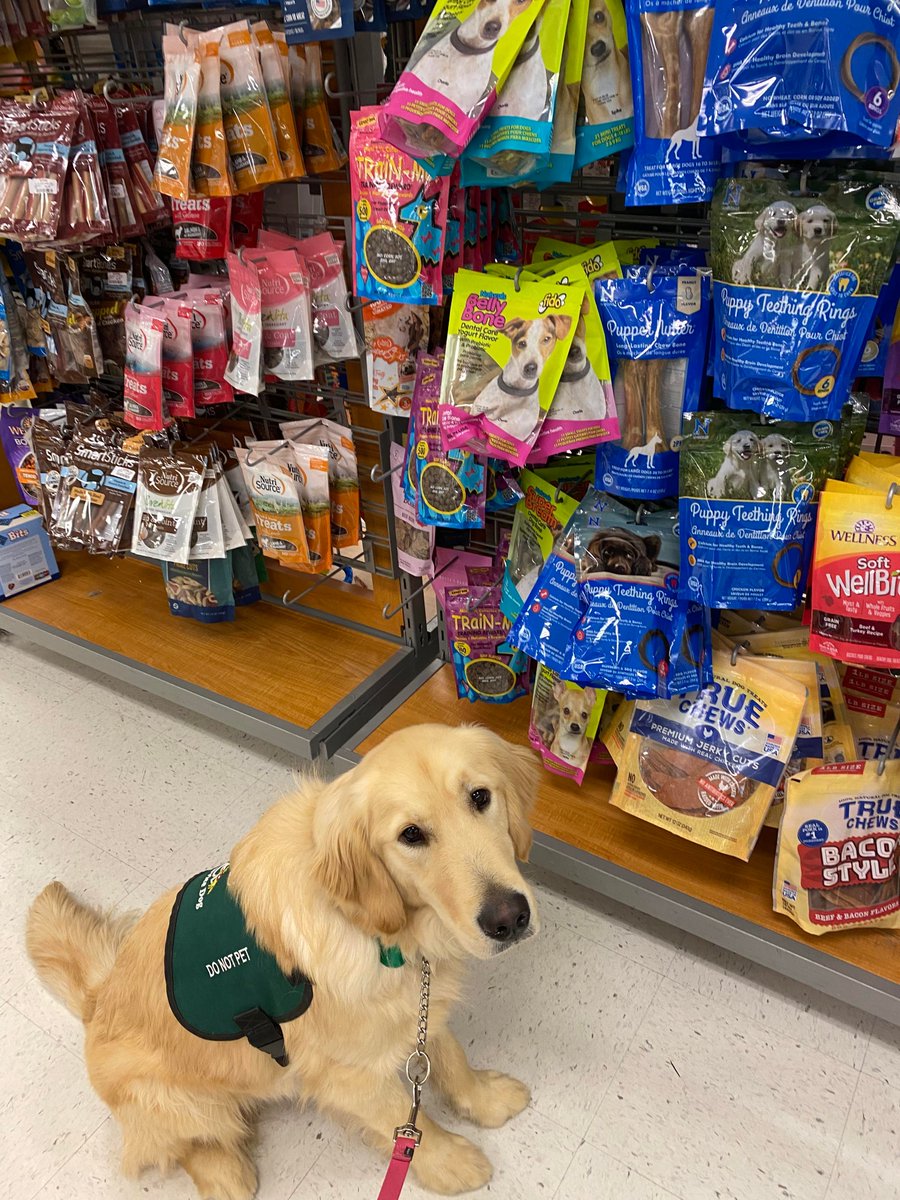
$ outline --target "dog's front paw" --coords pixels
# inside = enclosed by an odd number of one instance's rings
[[[482,1151],[466,1138],[442,1130],[438,1137],[431,1129],[413,1158],[413,1169],[422,1186],[441,1195],[454,1195],[479,1189],[489,1182],[493,1173],[492,1165]]]
[[[527,1108],[531,1098],[530,1089],[522,1082],[512,1077],[493,1070],[483,1070],[474,1072],[478,1081],[465,1107],[465,1115],[478,1125],[490,1128],[498,1127]]]

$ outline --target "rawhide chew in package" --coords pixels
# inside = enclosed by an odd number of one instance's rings
[[[806,698],[806,688],[753,658],[742,655],[732,667],[730,654],[713,650],[712,679],[699,693],[679,700],[636,702],[610,800],[612,804],[686,839],[746,861],[753,850],[775,790],[791,754]]]
[[[145,446],[141,448],[135,511],[132,552],[138,556],[181,563],[189,561],[192,534],[204,477],[205,461],[202,456],[186,451],[172,451]]]
[[[444,613],[459,697],[473,702],[508,703],[528,693],[528,658],[507,642],[509,623],[500,610],[500,583],[491,577],[491,568],[466,567],[467,584],[462,587],[449,587],[444,593]]]
[[[551,405],[574,338],[584,295],[584,283],[564,285],[553,282],[519,281],[463,270],[455,278],[441,396],[441,429],[448,449],[472,444],[521,467],[525,463]]]
[[[534,587],[541,569],[551,553],[555,542],[577,507],[577,501],[534,472],[526,469],[520,472],[519,484],[524,494],[516,507],[503,576],[501,606],[504,613],[511,621],[515,620]]]
[[[415,304],[440,304],[442,297],[442,267],[445,242],[449,176],[434,178],[415,159],[379,137],[377,114],[379,109],[372,107],[353,112],[350,142],[350,161],[353,204],[353,268],[356,294],[370,299]]]
[[[634,106],[629,59],[630,55],[624,3],[620,0],[587,0],[587,26],[583,52],[579,114],[576,136],[575,167],[579,168],[631,146],[634,140]]]
[[[199,47],[195,44],[187,45],[177,36],[167,35],[162,38],[165,67],[165,119],[153,176],[154,185],[159,192],[183,201],[188,199],[192,190],[191,161],[197,117],[201,70]]]
[[[900,929],[900,766],[897,762],[867,763],[858,761],[821,766],[794,776],[787,784],[785,808],[780,829],[773,885],[774,910],[792,919],[805,931],[814,935],[850,928]]]
[[[388,415],[409,416],[416,373],[416,356],[428,343],[429,319],[428,310],[424,306],[375,301],[363,307],[363,318],[368,378],[369,403],[374,410]]]
[[[841,132],[885,149],[893,144],[900,108],[900,61],[897,50],[900,39],[900,13],[890,0],[868,0],[860,5],[834,6],[826,0],[789,0],[776,6],[749,7],[740,0],[718,0],[706,68],[700,119],[701,133],[721,136],[749,129],[781,142],[829,132]]]
[[[678,495],[678,467],[683,413],[697,410],[706,369],[708,324],[711,315],[709,278],[698,272],[630,268],[627,277],[598,279],[594,286],[612,371],[619,432],[618,441],[604,443],[597,454],[597,487],[620,496],[639,499],[658,499]]]
[[[499,10],[478,0],[438,0],[403,73],[381,109],[378,122],[384,139],[417,157],[441,153],[459,157],[502,90],[530,30],[543,6],[543,0],[512,0]]]
[[[715,338],[713,358],[715,393],[735,409],[752,409],[772,419],[806,420],[838,419],[857,372],[880,291],[892,266],[900,216],[900,203],[894,190],[882,183],[845,181],[799,195],[781,181],[738,179],[718,183],[711,213]]]
[[[626,203],[632,205],[676,204],[709,201],[720,172],[721,150],[715,139],[699,136],[698,127],[705,68],[715,12],[714,6],[703,0],[685,0],[676,7],[667,0],[629,0],[626,6],[634,105],[634,146],[626,166]]]
[[[604,691],[562,680],[545,666],[538,665],[535,675],[529,730],[529,743],[539,753],[547,770],[582,783],[607,696]]]
[[[32,108],[9,103],[0,114],[0,233],[21,243],[50,242],[57,237],[69,158],[79,114],[70,97],[62,97],[49,106]]]
[[[685,416],[681,458],[679,511],[682,554],[681,592],[713,608],[759,607],[766,610],[793,610],[801,601],[812,551],[818,493],[828,476],[840,468],[840,428],[830,420],[811,423],[763,423],[754,413],[722,411]]]
[[[625,519],[597,493],[583,501],[567,533],[562,549],[573,554],[582,615],[572,634],[565,657],[564,678],[621,693],[628,697],[666,698],[694,691],[709,680],[710,645],[707,613],[700,604],[679,596],[679,553],[676,513],[668,510]]]

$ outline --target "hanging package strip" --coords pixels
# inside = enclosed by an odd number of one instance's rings
[[[511,621],[515,620],[532,591],[542,568],[554,547],[555,542],[577,507],[576,500],[536,473],[526,469],[519,474],[519,483],[524,493],[516,507],[503,576],[501,606],[504,613]]]
[[[634,141],[634,104],[629,63],[630,59],[625,11],[622,0],[589,0],[581,79],[581,100],[576,134],[575,167],[579,168],[632,146]]]
[[[588,13],[588,0],[572,0],[567,21],[552,127],[549,151],[544,165],[538,166],[532,175],[532,182],[540,190],[555,182],[568,182],[572,176],[576,146],[576,128],[583,64],[583,54]]]
[[[713,357],[715,393],[733,408],[751,409],[775,420],[838,420],[859,366],[878,295],[891,269],[900,220],[900,202],[893,188],[870,180],[830,185],[814,193],[801,194],[777,180],[729,180],[718,184],[711,215],[716,340]]]

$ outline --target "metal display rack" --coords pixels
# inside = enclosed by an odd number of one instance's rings
[[[457,698],[441,622],[428,624],[424,597],[427,585],[397,569],[388,448],[405,434],[405,419],[380,417],[369,410],[363,390],[325,383],[269,388],[258,399],[244,398],[217,418],[249,417],[273,437],[280,419],[292,417],[291,397],[316,396],[353,430],[359,452],[366,526],[361,559],[335,559],[371,573],[374,593],[294,573],[266,593],[267,604],[243,611],[235,625],[202,627],[170,618],[156,567],[138,560],[106,561],[66,555],[59,581],[0,604],[0,627],[166,700],[171,700],[301,757],[345,770],[395,728],[422,721],[481,722],[515,743],[526,744],[529,701],[475,707]],[[545,772],[535,819],[534,861],[571,880],[900,1026],[900,935],[879,931],[845,932],[816,940],[771,911],[772,839],[766,831],[748,865],[675,838],[607,804],[609,781],[591,777],[583,788]],[[164,15],[141,13],[110,21],[103,29],[49,40],[43,64],[0,66],[0,86],[16,77],[36,85],[49,78],[87,87],[103,73],[160,88],[159,36]],[[627,211],[602,166],[597,173],[553,190],[562,203],[557,213],[538,216],[527,194],[522,207],[524,232],[576,233],[588,223],[599,239],[654,234],[704,244],[709,236],[706,212],[698,207]],[[366,34],[336,45],[325,84],[348,133],[350,109],[377,99],[383,77],[378,36]],[[346,236],[346,218],[324,213],[323,190],[341,181],[329,176],[275,186],[270,223],[310,230],[327,227]],[[415,42],[415,29],[410,23],[391,25],[387,39],[387,77],[395,78]],[[573,201],[576,196],[607,196],[609,212],[579,214]],[[473,548],[493,549],[506,519],[493,517]],[[190,10],[190,21],[219,24],[225,13]],[[253,7],[255,20],[279,12]]]

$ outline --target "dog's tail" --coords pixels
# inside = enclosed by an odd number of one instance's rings
[[[93,1015],[96,990],[110,972],[122,941],[134,924],[134,915],[112,918],[76,900],[60,882],[54,880],[34,899],[26,919],[26,947],[39,978],[76,1015],[87,1023]]]

